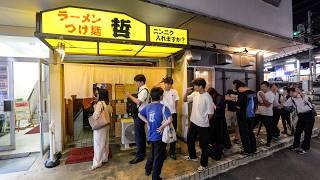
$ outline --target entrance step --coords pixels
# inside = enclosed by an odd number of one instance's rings
[[[200,173],[196,171],[197,172],[193,172],[179,176],[173,177],[168,179],[179,180],[193,180],[206,179],[228,171],[230,170],[238,167],[267,157],[278,151],[285,149],[292,145],[293,141],[293,137],[288,137],[286,138],[281,140],[275,143],[269,148],[263,147],[259,148],[257,153],[253,155],[249,156],[242,155],[238,154],[231,156],[223,160],[222,162],[210,167],[205,171]],[[316,128],[313,131],[312,137],[317,137],[320,133],[320,129]]]

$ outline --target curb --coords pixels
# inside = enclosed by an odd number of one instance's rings
[[[169,178],[165,178],[167,179],[178,180],[200,180],[216,176],[217,175],[226,172],[230,170],[247,164],[267,157],[278,151],[282,150],[289,147],[293,142],[294,137],[289,137],[282,139],[275,144],[272,145],[272,147],[268,148],[263,147],[259,148],[257,153],[253,155],[249,156],[246,156],[238,154],[232,156],[227,158],[222,162],[218,164],[208,168],[206,171],[200,173],[196,171],[186,174]],[[320,133],[320,129],[316,128],[313,131],[312,136],[313,138],[319,135]],[[303,135],[302,138],[303,140]]]

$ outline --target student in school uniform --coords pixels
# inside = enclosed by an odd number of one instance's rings
[[[167,106],[170,110],[172,117],[173,121],[172,121],[175,131],[177,128],[177,112],[179,97],[178,92],[174,89],[172,87],[173,83],[173,79],[171,77],[170,77],[163,78],[164,87],[163,100],[163,104]],[[172,142],[174,143],[170,143],[170,148],[169,152],[170,156],[171,159],[176,160],[176,142]]]
[[[135,139],[137,148],[136,157],[129,162],[131,164],[135,164],[140,162],[143,161],[146,153],[146,142],[145,123],[138,117],[138,113],[134,118]],[[126,94],[127,98],[130,98],[136,105],[137,103],[138,112],[140,112],[149,102],[149,91],[145,83],[146,83],[146,78],[143,74],[139,74],[134,77],[134,79],[135,83],[138,88],[138,91],[137,98],[127,92]]]
[[[294,142],[290,149],[300,154],[304,154],[308,152],[310,150],[310,146],[312,131],[314,125],[315,119],[315,117],[313,113],[313,108],[308,98],[298,91],[297,92],[297,88],[292,87],[294,88],[289,88],[288,90],[290,97],[285,103],[284,106],[288,107],[293,106],[298,115],[298,119],[294,135]],[[301,145],[300,141],[302,132],[304,132],[304,140]]]

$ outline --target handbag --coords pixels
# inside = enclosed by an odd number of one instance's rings
[[[169,144],[170,143],[177,141],[176,133],[172,123],[171,123],[165,127],[163,131],[162,138],[162,142]],[[167,121],[167,119],[164,112],[165,112],[165,105],[163,105],[162,111],[163,119],[162,123],[165,123],[163,122]]]
[[[99,114],[98,118],[95,119],[93,115],[89,117],[89,123],[93,131],[94,130],[98,130],[105,127],[106,126],[110,123],[110,118],[107,118],[105,114],[104,102],[103,104],[102,102],[101,107],[102,106],[100,110],[100,114]],[[101,103],[101,102],[97,102],[100,103]]]

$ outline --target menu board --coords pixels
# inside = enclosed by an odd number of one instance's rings
[[[122,84],[115,84],[115,96],[116,100],[121,100],[125,99],[125,86]]]
[[[124,85],[125,87],[125,92],[129,92],[131,94],[137,94],[137,89],[138,89],[135,84],[126,84]]]

